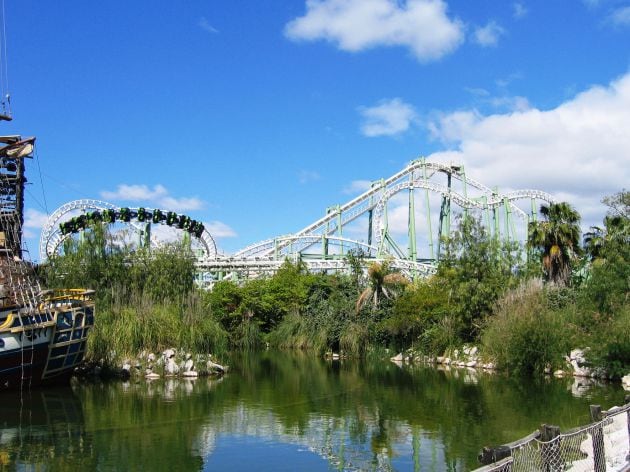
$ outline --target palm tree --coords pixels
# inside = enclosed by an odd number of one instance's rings
[[[391,271],[389,264],[386,262],[384,263],[372,263],[368,269],[368,285],[359,296],[356,305],[356,309],[357,313],[367,304],[371,301],[373,308],[376,308],[383,297],[391,299],[396,292],[396,288],[409,284],[409,281],[402,274]]]
[[[538,249],[540,252],[544,271],[547,280],[562,285],[567,285],[571,272],[571,263],[580,252],[579,242],[580,238],[580,215],[570,204],[562,203],[542,205],[540,211],[546,221],[530,222],[528,241],[529,246]]]
[[[605,229],[598,226],[591,226],[590,231],[584,234],[584,247],[585,253],[591,258],[589,259],[593,261],[600,259],[602,250],[606,239],[606,233]]]

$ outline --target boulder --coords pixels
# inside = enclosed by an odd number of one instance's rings
[[[182,375],[184,376],[182,377],[194,378],[198,377],[198,373],[195,371],[185,371]]]
[[[391,361],[396,362],[401,362],[405,359],[404,358],[402,353],[400,353],[390,359]]]
[[[184,369],[182,369],[186,372],[193,371],[194,369],[194,363],[192,359],[190,358],[188,358],[184,364]]]
[[[212,360],[208,360],[206,364],[206,367],[209,373],[221,373],[221,374],[225,373],[226,369],[224,366],[218,364],[213,362]]]
[[[621,378],[622,386],[623,387],[625,391],[626,390],[630,391],[630,374],[628,374]]]

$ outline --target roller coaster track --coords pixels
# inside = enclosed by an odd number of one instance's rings
[[[101,212],[112,211],[114,216],[118,216],[122,213],[128,213],[130,221],[118,221],[130,225],[137,231],[142,231],[142,227],[145,223],[138,220],[138,213],[143,212],[151,218],[155,212],[160,212],[167,216],[167,211],[150,208],[122,208],[104,201],[89,199],[82,199],[69,202],[63,205],[51,214],[41,232],[39,251],[41,260],[45,260],[50,256],[58,252],[64,240],[70,237],[71,233],[64,234],[61,227],[63,220],[67,221],[70,216],[76,213],[85,214],[89,211]],[[216,244],[211,234],[204,228],[196,237],[200,244],[205,258],[215,258],[217,253]],[[177,218],[189,218],[183,215],[170,212]],[[158,223],[165,224],[165,219],[161,219]]]
[[[509,227],[515,234],[513,214],[526,226],[535,214],[536,201],[553,202],[552,196],[540,190],[516,190],[502,194],[466,176],[462,166],[444,164],[418,159],[387,179],[375,180],[368,190],[346,203],[327,208],[325,215],[295,233],[268,239],[252,244],[230,255],[218,255],[214,239],[205,229],[198,237],[204,252],[197,258],[197,267],[201,278],[211,283],[222,278],[236,279],[251,278],[274,273],[287,260],[303,263],[310,271],[348,271],[348,265],[345,256],[349,250],[360,251],[366,266],[373,262],[386,261],[394,268],[411,277],[427,275],[434,272],[440,248],[434,257],[433,242],[447,235],[450,228],[451,204],[465,211],[486,212],[486,225],[495,224],[489,231],[497,237],[509,237]],[[65,220],[74,213],[85,213],[90,210],[119,212],[123,210],[110,203],[97,200],[77,200],[63,205],[52,214],[42,232],[40,243],[40,256],[42,260],[59,250],[60,244],[69,236],[61,231]],[[405,192],[409,194],[408,235],[408,254],[404,253],[388,232],[387,209],[394,196]],[[424,259],[417,257],[415,249],[415,223],[413,205],[415,189],[425,191],[426,213],[428,234],[427,239],[431,245],[431,255],[424,254]],[[344,227],[362,217],[369,219],[367,242],[343,236]],[[442,205],[437,236],[431,231],[430,194],[441,200]],[[531,200],[531,215],[516,204],[521,200]],[[162,210],[152,209],[126,208],[135,217],[140,210],[151,212]],[[137,230],[141,229],[140,223],[132,218],[126,222]],[[499,222],[502,218],[505,234],[501,233]],[[446,178],[447,184],[436,181]],[[183,215],[174,215],[180,218],[188,218]]]

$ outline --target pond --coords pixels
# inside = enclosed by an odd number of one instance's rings
[[[398,365],[383,361],[327,361],[310,354],[274,352],[230,356],[231,371],[222,379],[204,378],[193,380],[162,379],[102,382],[74,382],[70,387],[0,395],[0,470],[250,470],[323,470],[469,470],[478,466],[476,456],[482,446],[506,443],[526,435],[545,422],[568,428],[589,422],[589,404],[601,404],[604,409],[623,403],[624,391],[616,385],[577,386],[573,379],[542,379],[537,382],[466,370],[439,371],[433,367]]]

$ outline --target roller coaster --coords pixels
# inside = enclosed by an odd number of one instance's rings
[[[364,193],[344,204],[329,207],[322,217],[295,233],[279,236],[250,245],[230,255],[219,254],[214,240],[202,224],[186,216],[158,209],[132,208],[119,208],[109,203],[96,200],[79,200],[65,204],[52,214],[43,229],[40,241],[40,260],[60,251],[64,239],[87,228],[93,222],[124,223],[133,227],[146,245],[150,245],[151,224],[167,224],[199,242],[197,265],[200,284],[210,286],[220,279],[244,280],[272,274],[287,260],[304,264],[312,272],[349,271],[348,252],[360,253],[365,264],[388,261],[391,266],[412,278],[427,276],[434,272],[443,249],[441,244],[449,234],[456,215],[471,215],[481,220],[489,234],[505,240],[525,241],[528,222],[537,220],[537,202],[554,203],[552,196],[540,190],[518,190],[502,193],[466,176],[463,166],[428,161],[423,158],[413,161],[393,176],[372,182]],[[394,225],[388,214],[396,213]]]

